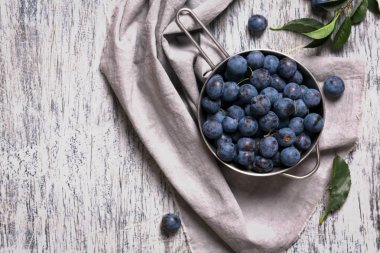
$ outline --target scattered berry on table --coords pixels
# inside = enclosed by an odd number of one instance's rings
[[[164,233],[168,235],[176,233],[180,228],[182,224],[181,221],[181,220],[177,214],[173,213],[166,213],[162,218],[161,224],[161,228]]]
[[[251,32],[256,33],[261,33],[267,28],[268,22],[266,18],[264,16],[260,15],[254,15],[250,17],[248,21],[248,28]]]

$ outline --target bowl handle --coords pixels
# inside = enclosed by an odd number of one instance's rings
[[[320,156],[319,143],[317,143],[316,146],[316,152],[317,158],[316,163],[314,167],[310,172],[303,176],[298,176],[286,173],[279,174],[285,177],[291,178],[294,179],[305,179],[309,177],[315,173],[318,169],[320,165]]]
[[[219,50],[218,52],[226,58],[229,58],[230,56],[228,53],[219,42],[215,39],[210,32],[195,14],[193,11],[187,8],[181,8],[177,13],[176,18],[176,22],[179,27],[187,36],[196,47],[200,53],[213,70],[216,66],[209,57],[200,46],[194,39],[186,28],[180,20],[180,15],[183,14],[189,14],[201,27],[211,39],[215,44]]]

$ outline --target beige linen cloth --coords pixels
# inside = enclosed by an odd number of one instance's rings
[[[337,101],[326,100],[326,124],[320,143],[322,154],[320,169],[316,174],[306,180],[294,180],[279,176],[267,178],[255,178],[245,177],[226,169],[221,168],[203,143],[195,118],[195,106],[198,100],[199,90],[197,78],[202,82],[209,67],[173,21],[178,10],[185,6],[193,9],[202,21],[207,24],[226,8],[233,0],[194,0],[190,1],[178,0],[131,0],[119,2],[113,15],[101,61],[101,69],[111,86],[142,141],[177,192],[177,200],[187,236],[193,252],[280,252],[286,249],[297,240],[307,221],[312,214],[323,195],[330,175],[333,156],[337,152],[345,157],[353,147],[357,139],[360,115],[361,96],[364,83],[364,63],[357,60],[337,58],[305,57],[296,57],[313,72],[320,85],[327,76],[334,74],[341,76],[345,80],[346,88],[344,96]],[[294,173],[304,174],[314,166],[316,154],[312,154]],[[218,59],[207,40],[197,32],[198,38],[209,53]],[[182,22],[193,30],[195,26],[190,17],[184,17]]]

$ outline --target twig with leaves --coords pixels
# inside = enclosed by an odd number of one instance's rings
[[[342,48],[343,46],[348,40],[350,36],[352,26],[361,23],[365,18],[368,10],[377,15],[380,15],[380,6],[378,0],[361,0],[353,9],[353,0],[332,0],[318,5],[318,6],[333,14],[333,18],[326,24],[312,18],[304,18],[293,20],[289,22],[281,27],[271,27],[272,30],[285,30],[305,35],[313,40],[304,47],[307,48],[315,48],[326,44],[326,42],[331,41],[332,47],[334,49]],[[342,18],[343,20],[340,25],[337,25]]]

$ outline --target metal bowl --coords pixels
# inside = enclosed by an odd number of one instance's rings
[[[181,29],[190,39],[210,66],[212,70],[209,74],[208,78],[204,83],[201,90],[198,105],[198,123],[203,140],[211,152],[220,163],[229,168],[237,172],[248,176],[261,177],[266,177],[280,175],[296,179],[303,179],[308,177],[315,173],[318,170],[320,162],[320,155],[318,142],[323,130],[312,138],[312,142],[311,146],[307,151],[303,151],[300,161],[295,165],[291,167],[282,168],[274,168],[273,172],[265,173],[259,173],[251,171],[243,170],[241,166],[235,163],[226,163],[219,158],[216,153],[216,149],[205,137],[203,133],[202,126],[206,119],[206,113],[204,113],[201,104],[201,100],[206,94],[205,88],[208,81],[213,75],[218,74],[223,75],[225,71],[228,59],[231,57],[221,45],[215,39],[204,25],[190,9],[185,8],[178,11],[176,22]],[[199,23],[199,24],[205,31],[219,49],[221,54],[226,58],[223,61],[215,65],[186,29],[179,19],[181,14],[188,14]],[[255,49],[255,51],[260,51],[265,55],[271,54],[276,56],[280,59],[287,57],[295,61],[297,64],[298,69],[302,74],[304,78],[303,84],[308,87],[316,89],[322,94],[313,75],[306,67],[296,60],[285,54],[277,51],[265,49]],[[296,167],[310,155],[315,148],[317,157],[315,167],[305,175],[299,176],[286,173]],[[320,105],[317,107],[312,109],[311,111],[319,114],[325,119],[324,99],[322,97]],[[245,57],[253,50],[249,50],[234,54]]]

